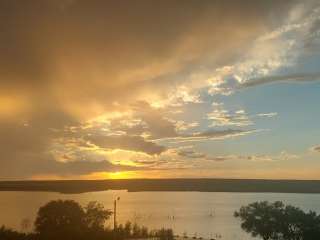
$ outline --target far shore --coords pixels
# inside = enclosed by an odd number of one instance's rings
[[[80,193],[111,190],[126,190],[130,192],[153,191],[182,191],[213,192],[237,192],[260,193],[308,193],[315,194],[320,193],[320,180],[271,180],[249,179],[129,179],[118,179],[116,180],[72,180],[38,181],[0,181],[0,191],[40,191],[66,193]]]

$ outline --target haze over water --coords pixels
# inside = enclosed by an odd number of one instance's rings
[[[320,212],[320,194],[302,194],[246,193],[222,193],[190,192],[138,192],[116,191],[103,191],[78,194],[65,194],[45,192],[0,192],[0,223],[17,229],[21,229],[21,220],[27,218],[33,221],[39,207],[51,200],[60,199],[72,199],[78,201],[81,205],[85,205],[88,201],[99,201],[107,208],[113,209],[113,200],[117,197],[121,197],[118,206],[118,219],[119,223],[123,223],[129,220],[150,228],[169,227],[173,228],[176,234],[182,235],[184,232],[191,238],[195,236],[199,237],[208,238],[214,237],[217,234],[221,235],[223,240],[247,240],[254,239],[240,228],[240,221],[233,217],[233,213],[242,206],[255,201],[282,201],[287,204],[291,204],[295,206],[300,207],[304,210],[311,210]],[[112,226],[112,219],[110,219],[108,225]]]

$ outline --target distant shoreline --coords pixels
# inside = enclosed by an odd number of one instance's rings
[[[320,193],[320,180],[277,180],[243,179],[129,179],[118,179],[116,180],[55,180],[43,181],[39,180],[33,181],[0,181],[0,191],[39,191],[48,192],[71,193],[75,194],[80,193],[111,190],[126,190],[130,192],[155,191],[180,191],[213,192],[231,192],[264,193],[308,193],[313,194]]]

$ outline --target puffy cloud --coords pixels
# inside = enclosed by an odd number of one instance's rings
[[[283,82],[297,82],[319,81],[319,72],[297,72],[299,61],[303,57],[307,58],[310,53],[317,51],[319,44],[319,18],[320,6],[318,2],[314,1],[307,1],[306,4],[297,4],[290,8],[287,16],[280,26],[253,41],[252,47],[237,61],[233,64],[222,67],[216,68],[215,72],[211,73],[211,77],[208,76],[210,85],[209,94],[222,94],[227,95],[232,93],[236,90],[270,83]]]
[[[0,174],[2,179],[14,179],[29,178],[38,175],[46,176],[50,175],[61,176],[76,176],[95,172],[108,171],[130,170],[137,169],[137,167],[122,165],[116,165],[108,161],[108,159],[102,155],[81,152],[80,149],[87,147],[86,143],[75,139],[73,143],[75,147],[71,148],[72,140],[68,144],[63,146],[63,149],[56,149],[57,140],[70,136],[62,131],[58,131],[56,127],[62,127],[59,122],[59,118],[52,118],[45,114],[40,117],[48,117],[53,123],[44,125],[42,119],[34,119],[27,124],[22,121],[14,122],[1,122],[0,135],[1,155],[1,163]],[[65,116],[61,116],[62,123],[69,122]],[[63,144],[68,143],[63,140]]]

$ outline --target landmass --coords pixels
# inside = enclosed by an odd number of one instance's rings
[[[269,180],[247,179],[129,179],[118,179],[116,180],[77,180],[33,181],[0,181],[0,191],[43,191],[65,193],[79,193],[110,190],[126,190],[130,192],[149,191],[186,191],[209,192],[245,192],[294,193],[320,193],[320,180]]]

